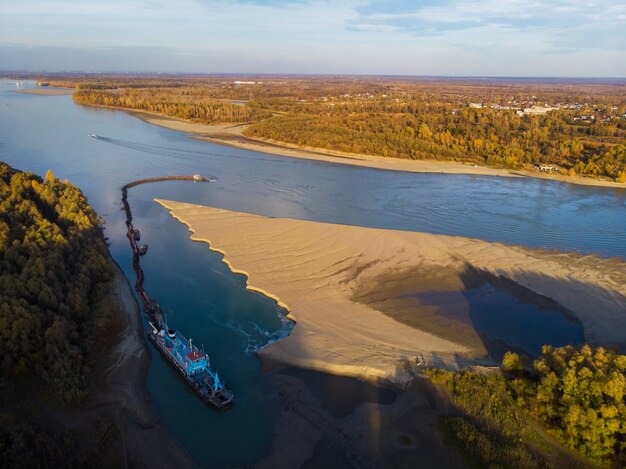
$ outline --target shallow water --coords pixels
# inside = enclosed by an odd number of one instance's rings
[[[532,355],[539,355],[544,344],[550,344],[558,347],[570,344],[579,345],[584,342],[583,328],[580,322],[570,318],[556,307],[544,306],[531,299],[523,299],[488,282],[479,286],[459,291],[426,291],[413,294],[421,305],[437,307],[434,314],[448,320],[463,323],[479,331],[484,343],[491,355],[499,358],[502,353],[499,343],[504,343],[507,349],[520,349]]]
[[[272,418],[264,404],[265,390],[253,349],[285,333],[281,313],[273,301],[245,289],[245,278],[231,273],[217,254],[209,251],[204,244],[189,242],[187,228],[170,217],[165,209],[153,203],[154,196],[259,214],[376,227],[443,233],[566,251],[626,257],[626,191],[569,185],[545,180],[392,172],[272,156],[193,140],[183,134],[148,124],[121,112],[76,106],[69,96],[39,96],[14,93],[15,82],[0,82],[0,158],[16,168],[43,174],[49,169],[79,186],[105,221],[112,255],[132,280],[131,260],[120,203],[120,187],[129,181],[146,177],[200,173],[219,177],[219,183],[160,182],[129,190],[135,225],[151,248],[142,261],[146,275],[145,289],[164,307],[171,324],[206,349],[223,379],[235,390],[237,405],[225,412],[216,412],[201,403],[171,368],[150,348],[153,358],[147,378],[147,386],[165,423],[200,463],[216,467],[254,463],[266,452],[271,442]],[[89,138],[92,132],[104,138]]]

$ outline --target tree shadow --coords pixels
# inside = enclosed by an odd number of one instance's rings
[[[356,286],[353,299],[379,311],[397,321],[462,345],[472,351],[466,354],[435,354],[428,350],[422,350],[423,357],[415,357],[432,367],[459,368],[475,363],[482,364],[497,364],[508,350],[532,356],[539,355],[544,344],[558,346],[579,345],[585,342],[624,350],[626,343],[626,298],[618,291],[566,277],[556,277],[538,272],[518,269],[501,273],[494,273],[465,264],[459,266],[423,268],[387,273]],[[614,275],[617,270],[608,268],[606,276]]]
[[[469,322],[481,337],[484,347],[492,358],[500,358],[508,350],[535,356],[539,354],[544,343],[555,346],[578,345],[587,342],[593,345],[615,348],[623,352],[626,348],[626,298],[617,291],[569,278],[559,278],[535,271],[519,270],[508,272],[507,276],[497,275],[469,266],[459,274],[465,288],[462,293],[467,300]],[[483,285],[477,287],[477,281]]]

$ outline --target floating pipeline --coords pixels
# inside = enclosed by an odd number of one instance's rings
[[[219,408],[224,407],[232,402],[233,398],[232,392],[220,379],[216,371],[211,369],[209,357],[192,344],[192,340],[169,328],[157,302],[147,294],[144,288],[145,275],[141,267],[141,257],[147,253],[148,245],[139,246],[138,242],[141,238],[139,230],[133,226],[131,209],[127,199],[128,189],[144,183],[177,180],[184,180],[198,182],[215,182],[216,178],[207,178],[197,175],[192,176],[171,176],[143,179],[131,182],[122,187],[122,208],[125,212],[126,216],[127,235],[133,255],[132,265],[136,275],[135,290],[142,300],[144,312],[149,318],[150,330],[147,337],[205,402]]]

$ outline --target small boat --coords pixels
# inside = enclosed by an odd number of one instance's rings
[[[97,138],[99,137],[95,134],[91,133],[89,133],[89,136],[93,138]]]

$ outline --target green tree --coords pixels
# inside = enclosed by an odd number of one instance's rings
[[[524,371],[524,364],[522,359],[517,353],[511,352],[506,352],[503,358],[501,367],[504,372],[515,374],[514,373],[518,374]]]

